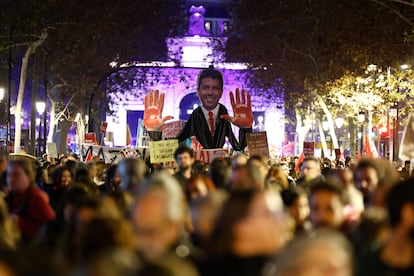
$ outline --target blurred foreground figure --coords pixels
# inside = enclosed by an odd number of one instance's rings
[[[37,187],[35,183],[35,172],[32,164],[24,160],[14,160],[9,163],[7,171],[7,181],[10,191],[6,199],[8,204],[9,211],[13,220],[18,226],[21,232],[23,241],[30,242],[38,233],[42,226],[55,218],[55,214],[49,203],[48,195]]]
[[[390,229],[390,234],[388,239],[382,244],[372,250],[359,260],[357,275],[414,275],[414,180],[411,179],[400,184],[393,186],[387,195],[386,202],[389,219]]]
[[[354,172],[355,182],[356,187],[362,192],[364,200],[364,204],[366,208],[371,206],[378,207],[384,207],[385,203],[385,199],[386,195],[391,187],[399,181],[399,176],[398,174],[388,161],[379,159],[370,159],[366,158],[359,161],[356,168]]]
[[[316,232],[311,235],[304,235],[292,241],[284,250],[280,255],[277,262],[277,272],[273,275],[282,276],[351,276],[353,271],[352,267],[352,251],[348,241],[338,232],[323,231]],[[368,275],[376,275],[374,274],[365,274]]]
[[[184,227],[187,211],[184,195],[182,190],[175,178],[164,173],[160,173],[153,176],[148,183],[144,183],[136,199],[136,203],[132,211],[132,219],[135,229],[138,251],[143,260],[147,262],[152,262],[160,260],[166,256],[172,256],[178,258],[184,258],[189,256],[191,252],[189,246],[181,243],[184,232]]]
[[[278,253],[284,246],[286,234],[285,219],[283,211],[283,204],[279,194],[272,190],[238,190],[232,192],[223,207],[221,213],[218,218],[215,228],[209,238],[208,247],[208,260],[200,269],[202,275],[263,275],[263,270],[276,270],[275,264],[272,261],[274,255]]]

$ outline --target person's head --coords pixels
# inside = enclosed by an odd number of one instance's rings
[[[96,162],[94,161],[90,161],[86,163],[87,165],[88,170],[90,175],[92,179],[96,176]]]
[[[389,217],[389,222],[391,227],[395,229],[397,227],[407,234],[414,234],[414,179],[410,179],[399,184],[393,186],[389,192],[386,199],[386,203]],[[414,239],[414,235],[410,236]]]
[[[319,231],[311,235],[304,235],[290,242],[278,258],[276,263],[277,267],[277,275],[284,276],[317,276],[321,275],[338,276],[349,276],[353,275],[353,266],[352,249],[349,243],[344,236],[337,232],[323,231]]]
[[[210,163],[209,168],[209,175],[213,182],[216,187],[219,188],[229,189],[230,179],[232,173],[232,169],[230,164],[229,159],[223,158],[216,158]]]
[[[341,188],[335,185],[330,183],[321,182],[314,185],[311,189],[309,197],[310,209],[310,220],[313,226],[317,228],[337,229],[341,227],[344,221],[343,208],[343,197]]]
[[[280,166],[274,165],[269,169],[267,176],[266,174],[266,185],[269,186],[273,186],[277,189],[281,191],[289,188],[289,183],[287,177],[287,176]]]
[[[310,212],[309,204],[307,195],[305,191],[299,186],[290,188],[281,192],[282,199],[285,206],[289,214],[295,222],[296,227],[300,227],[304,225],[304,224],[308,219]]]
[[[127,190],[132,192],[136,192],[140,184],[144,181],[147,170],[147,166],[143,160],[135,158],[128,158],[122,160],[118,165],[117,171],[121,179],[121,183],[120,188],[123,190]]]
[[[247,165],[253,169],[253,170],[257,170],[260,174],[260,179],[261,185],[265,186],[265,180],[267,175],[269,171],[269,166],[267,161],[265,157],[264,156],[256,155],[252,155],[247,162]]]
[[[53,185],[57,188],[61,188],[68,187],[72,182],[72,173],[70,169],[66,167],[58,167],[54,172],[52,176],[52,185]]]
[[[344,187],[355,187],[353,171],[347,168],[346,169],[340,170],[338,170],[335,172],[340,181],[344,184]]]
[[[190,202],[197,199],[198,198],[207,196],[207,194],[216,189],[213,182],[210,178],[210,177],[202,175],[198,175],[190,178],[186,185],[185,190],[186,195],[188,202]]]
[[[300,170],[301,176],[305,178],[307,180],[311,180],[321,175],[321,171],[320,160],[314,157],[306,157],[300,166]]]
[[[253,166],[243,165],[245,166],[240,166],[232,171],[232,174],[230,180],[230,189],[233,190],[256,189],[262,189],[266,186],[264,186],[264,181],[262,181],[262,175],[259,170],[255,169]]]
[[[98,179],[103,179],[104,177],[105,165],[105,161],[101,160],[100,160],[95,163],[96,170],[95,175]]]
[[[385,202],[385,198],[388,191],[391,187],[399,181],[399,176],[395,169],[391,165],[387,160],[377,159],[363,159],[358,162],[357,166],[354,171],[354,175],[355,183],[356,187],[363,193],[365,203],[375,206],[383,207]]]
[[[248,158],[245,154],[239,153],[238,153],[234,155],[231,161],[232,168],[234,169],[240,166],[248,164],[247,163]]]
[[[8,162],[9,160],[7,151],[3,149],[0,149],[0,173],[2,173],[6,171],[7,169]]]
[[[193,165],[195,160],[194,155],[194,151],[190,148],[186,146],[179,146],[174,153],[174,156],[177,164],[180,169],[180,170],[184,170],[191,169],[192,165]]]
[[[377,188],[381,172],[379,165],[374,159],[362,159],[357,165],[354,175],[356,187],[363,193],[364,197],[367,201],[375,190]]]
[[[105,177],[106,181],[110,186],[110,187],[117,190],[121,182],[121,179],[119,174],[117,171],[117,166],[119,165],[113,164],[105,171]]]
[[[168,251],[178,242],[183,230],[185,218],[185,201],[182,189],[175,178],[164,173],[160,173],[154,175],[150,180],[141,187],[142,189],[136,199],[136,203],[131,212],[137,240],[138,251],[145,260],[154,260]]]
[[[281,162],[279,165],[279,166],[283,172],[284,172],[286,176],[289,176],[290,174],[290,168],[289,163],[285,162]]]
[[[214,109],[218,104],[221,97],[223,93],[223,78],[222,74],[218,71],[212,68],[208,68],[201,71],[198,76],[197,83],[197,94],[201,102],[203,107],[210,111]]]
[[[28,161],[24,160],[13,160],[9,162],[7,170],[7,180],[9,188],[11,192],[19,193],[23,193],[25,191],[30,187],[35,187],[35,171],[32,163]]]
[[[210,237],[209,248],[212,255],[223,255],[232,254],[237,256],[246,257],[268,255],[276,254],[284,245],[285,230],[284,226],[283,207],[279,194],[272,190],[242,190],[238,191],[233,191],[224,205],[218,218],[215,228]]]

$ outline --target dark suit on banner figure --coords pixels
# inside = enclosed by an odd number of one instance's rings
[[[215,69],[209,68],[201,71],[198,76],[197,83],[197,94],[202,105],[198,107],[194,110],[182,131],[176,138],[181,142],[190,137],[195,136],[198,142],[206,149],[223,148],[227,136],[234,150],[241,151],[247,146],[246,137],[246,133],[252,131],[253,115],[251,108],[251,101],[250,94],[246,93],[244,89],[236,89],[235,95],[230,91],[230,96],[231,104],[233,109],[234,117],[229,115],[225,106],[219,103],[223,93],[223,78],[221,73]],[[172,116],[161,117],[164,104],[164,94],[157,91],[150,91],[145,97],[145,101],[144,124],[153,139],[158,140],[161,138],[161,131],[163,123],[167,120],[172,119]],[[239,139],[236,138],[232,130],[231,123],[239,127]]]

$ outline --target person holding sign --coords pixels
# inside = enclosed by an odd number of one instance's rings
[[[233,109],[234,117],[229,115],[225,106],[219,103],[223,93],[223,77],[220,72],[212,68],[208,68],[201,71],[198,76],[197,83],[197,93],[202,105],[196,108],[191,115],[187,123],[177,138],[181,142],[190,137],[195,136],[198,142],[206,149],[223,148],[226,136],[235,151],[242,151],[247,145],[245,137],[247,133],[252,131],[253,115],[251,108],[251,103],[250,94],[246,93],[244,89],[235,89],[236,98],[232,92],[230,92],[231,105]],[[162,117],[162,112],[164,104],[164,94],[157,91],[150,91],[145,97],[144,125],[149,132],[151,138],[155,140],[160,140],[162,126],[165,121],[174,118],[171,116]],[[231,127],[231,123],[239,127],[239,139],[236,139]]]

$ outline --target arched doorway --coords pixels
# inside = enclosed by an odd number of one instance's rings
[[[179,115],[179,119],[187,121],[195,108],[197,108],[200,104],[199,98],[195,92],[191,93],[190,93],[183,97],[180,103],[179,108],[180,110]]]

